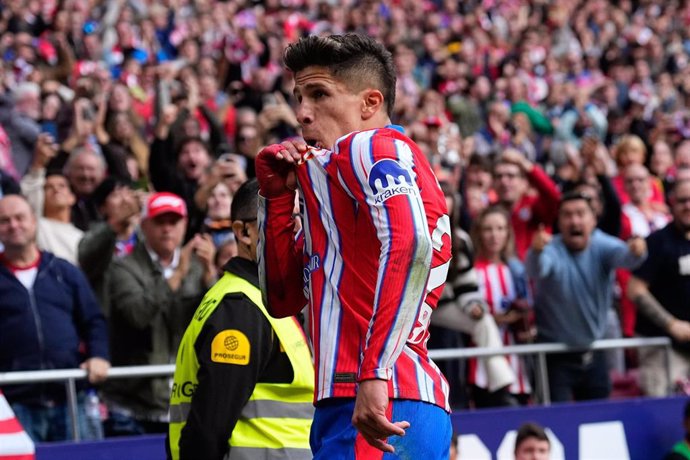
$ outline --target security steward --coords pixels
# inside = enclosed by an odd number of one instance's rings
[[[238,255],[225,264],[223,277],[207,292],[187,329],[179,347],[170,404],[170,423],[168,441],[168,458],[201,460],[240,459],[311,459],[309,436],[313,414],[314,371],[310,351],[303,331],[295,318],[274,319],[268,314],[263,304],[258,280],[257,251],[258,234],[257,221],[258,183],[253,179],[242,185],[233,198],[231,209],[232,230],[238,243]]]

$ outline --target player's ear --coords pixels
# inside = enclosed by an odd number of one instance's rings
[[[361,116],[363,120],[367,120],[384,108],[384,97],[380,90],[369,88],[362,92],[362,105]]]

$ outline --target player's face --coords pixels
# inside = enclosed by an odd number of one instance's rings
[[[313,66],[296,73],[294,93],[298,103],[297,110],[297,118],[302,128],[302,135],[309,144],[324,148],[332,149],[337,139],[351,132],[362,129],[361,107],[363,103],[361,94],[353,92],[345,83],[338,80],[325,68]]]

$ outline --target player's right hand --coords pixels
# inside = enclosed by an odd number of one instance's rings
[[[307,151],[308,146],[302,139],[292,139],[279,144],[275,144],[264,147],[258,154],[255,161],[255,167],[257,180],[259,184],[260,194],[266,198],[271,198],[290,193],[296,189],[296,182],[295,167],[302,158],[303,153]]]

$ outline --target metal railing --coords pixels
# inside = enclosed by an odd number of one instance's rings
[[[594,341],[588,348],[573,347],[560,343],[544,343],[506,346],[499,348],[470,348],[430,350],[429,354],[432,359],[438,361],[445,360],[495,356],[500,355],[537,355],[536,371],[537,395],[543,405],[550,405],[550,394],[548,382],[548,371],[546,359],[547,354],[593,351],[632,348],[659,347],[664,348],[664,365],[666,380],[671,385],[670,357],[671,347],[671,340],[667,337],[655,337],[649,338],[606,339]],[[669,386],[667,393],[671,390]]]
[[[671,382],[670,362],[671,340],[667,337],[610,339],[594,341],[587,349],[573,347],[560,343],[545,343],[507,346],[499,348],[473,348],[439,349],[430,350],[429,354],[432,359],[437,361],[495,356],[500,355],[537,355],[536,377],[538,390],[537,395],[542,404],[549,405],[550,401],[546,355],[550,354],[631,348],[660,347],[664,348],[664,363],[666,379],[670,386]],[[65,381],[68,406],[74,440],[79,441],[76,381],[88,377],[84,369],[63,369],[58,370],[24,371],[0,373],[0,386],[5,385]],[[108,370],[108,379],[140,377],[168,377],[174,374],[175,364],[163,365],[134,366],[126,367],[113,367]]]

